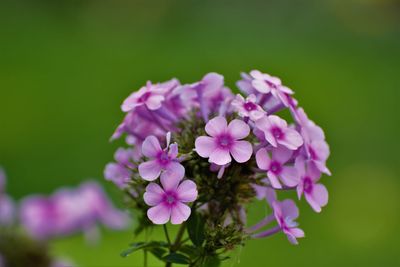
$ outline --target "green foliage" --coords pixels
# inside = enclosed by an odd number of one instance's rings
[[[199,247],[203,244],[205,237],[204,229],[205,223],[204,217],[199,215],[196,211],[192,209],[192,213],[188,221],[187,222],[187,228],[190,239],[195,246]]]

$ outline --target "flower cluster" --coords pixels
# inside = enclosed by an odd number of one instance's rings
[[[94,182],[90,181],[82,184],[77,189],[62,188],[49,197],[36,195],[29,196],[22,200],[19,211],[21,224],[35,239],[46,240],[52,238],[64,236],[78,232],[83,232],[87,234],[89,238],[97,238],[91,234],[96,234],[96,225],[100,223],[112,229],[121,229],[127,226],[129,220],[126,214],[114,208],[99,185]]]
[[[83,232],[88,241],[97,241],[98,235],[97,226],[101,224],[113,230],[125,229],[129,226],[130,220],[127,214],[115,208],[99,184],[93,181],[84,182],[77,188],[61,188],[52,195],[48,197],[37,195],[31,195],[26,197],[18,203],[13,201],[5,192],[6,176],[4,171],[0,166],[0,266],[29,266],[52,267],[73,266],[70,262],[63,259],[53,258],[48,248],[49,241],[72,234]]]
[[[319,181],[322,174],[331,174],[326,165],[329,154],[329,148],[323,130],[309,119],[294,97],[294,92],[283,84],[279,78],[254,70],[249,73],[244,73],[237,85],[242,94],[234,95],[232,91],[224,85],[224,77],[216,73],[209,73],[198,82],[183,85],[176,79],[156,84],[149,82],[137,92],[133,92],[123,103],[121,107],[126,116],[113,135],[112,141],[125,134],[129,148],[119,148],[115,155],[116,163],[109,163],[105,170],[105,177],[127,193],[134,208],[143,215],[140,220],[142,229],[153,224],[182,224],[182,230],[187,224],[189,237],[194,245],[203,247],[203,254],[193,256],[183,252],[181,256],[194,266],[216,255],[219,249],[227,250],[243,242],[247,237],[260,238],[283,232],[294,245],[305,234],[294,220],[300,215],[294,201],[289,199],[278,200],[277,193],[281,191],[295,191],[299,200],[303,195],[314,211],[319,212],[328,203],[328,191]],[[251,228],[246,226],[246,205],[255,199],[265,200],[272,212]],[[200,245],[194,237],[192,227],[200,224],[204,237]],[[178,243],[169,247],[169,253],[179,252],[179,241],[182,236],[178,237]],[[170,255],[155,255],[168,263]],[[265,227],[275,222],[275,226]]]

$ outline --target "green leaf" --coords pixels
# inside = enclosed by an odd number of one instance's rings
[[[162,260],[163,256],[167,253],[167,250],[163,248],[157,247],[150,249],[149,251],[157,258],[161,260]]]
[[[184,255],[183,254],[175,253],[173,252],[163,257],[162,260],[173,263],[178,264],[188,264],[190,263],[190,259]]]
[[[202,250],[201,249],[201,248],[196,247],[192,245],[183,245],[179,248],[178,252],[180,252],[186,255],[190,258],[193,259],[199,256]]]
[[[160,248],[167,247],[168,245],[167,243],[163,242],[152,241],[150,242],[139,242],[130,244],[130,248],[129,248],[121,253],[122,258],[123,257],[126,257],[133,253],[133,252],[144,249],[149,250],[156,248]]]
[[[192,210],[192,214],[187,222],[187,226],[189,237],[194,245],[198,247],[199,247],[203,244],[205,237],[204,230],[205,222],[204,218],[197,213],[193,211]]]
[[[216,256],[209,256],[205,258],[202,266],[205,267],[216,267],[220,266],[221,260]]]

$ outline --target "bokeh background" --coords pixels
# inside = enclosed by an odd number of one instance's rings
[[[8,192],[17,199],[32,193],[49,193],[64,185],[74,186],[86,178],[95,178],[104,183],[116,203],[121,203],[119,194],[112,184],[103,182],[103,167],[110,160],[119,143],[109,143],[108,139],[124,115],[119,108],[122,100],[148,80],[161,81],[177,76],[184,83],[199,80],[206,72],[215,71],[225,75],[226,83],[233,87],[241,72],[256,68],[281,77],[285,83],[296,91],[296,96],[312,118],[325,129],[332,153],[328,164],[334,176],[322,178],[330,193],[330,202],[321,214],[315,214],[305,203],[301,204],[300,224],[307,234],[298,246],[291,246],[283,235],[248,242],[244,248],[234,251],[225,266],[400,266],[399,234],[400,218],[399,136],[400,124],[398,106],[400,99],[400,0],[329,0],[319,1],[293,0],[247,1],[223,0],[148,0],[134,1],[112,0],[1,0],[0,5],[0,163],[9,174]],[[54,242],[52,249],[54,254],[72,259],[80,267],[115,266],[142,266],[141,253],[124,259],[118,255],[133,240],[131,230],[117,233],[103,232],[102,243],[88,247],[80,235]],[[266,208],[259,203],[250,208],[250,222],[254,222]],[[151,266],[162,266],[153,260]]]

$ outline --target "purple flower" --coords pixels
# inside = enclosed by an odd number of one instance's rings
[[[190,207],[183,203],[193,202],[197,198],[197,194],[196,184],[190,180],[186,180],[180,183],[181,179],[175,176],[170,177],[162,176],[160,180],[162,187],[155,183],[151,183],[146,187],[146,191],[144,195],[144,200],[147,205],[152,206],[147,213],[149,219],[155,224],[166,224],[170,219],[172,224],[180,224],[189,218],[191,211]]]
[[[115,152],[114,157],[117,162],[115,163],[108,163],[105,168],[104,175],[105,179],[111,181],[120,188],[123,189],[127,187],[129,182],[131,179],[132,173],[131,168],[133,168],[136,166],[131,162],[138,159],[133,150],[134,149],[128,149],[120,148]]]
[[[178,179],[183,179],[185,171],[184,167],[180,164],[177,158],[178,152],[178,147],[176,143],[169,145],[170,141],[170,134],[167,134],[167,147],[164,149],[162,149],[158,140],[155,136],[151,136],[147,137],[143,143],[142,148],[142,154],[151,160],[140,164],[138,168],[140,176],[144,179],[148,181],[152,181],[156,179],[160,176],[176,177]]]
[[[287,236],[289,241],[293,244],[298,244],[296,237],[297,238],[301,238],[305,236],[303,230],[297,228],[298,224],[294,220],[298,218],[299,214],[299,210],[293,200],[288,199],[281,202],[275,201],[272,205],[274,210],[274,214],[277,221],[281,229]]]
[[[291,150],[295,150],[303,144],[303,140],[300,134],[295,130],[289,127],[288,126],[286,121],[275,115],[271,115],[269,116],[265,116],[256,122],[256,127],[261,130],[264,134],[266,139],[272,146],[277,147],[279,144],[284,146]]]
[[[312,208],[317,212],[321,212],[321,207],[325,206],[328,202],[328,192],[325,186],[318,183],[321,175],[320,170],[316,169],[314,165],[310,163],[306,163],[303,157],[299,156],[296,160],[295,165],[299,173],[300,177],[300,182],[297,188],[297,192],[299,200],[304,193],[305,198]]]
[[[272,156],[271,158],[266,148],[262,148],[256,152],[256,159],[258,167],[263,170],[267,171],[267,175],[271,184],[275,188],[282,188],[280,181],[285,185],[291,187],[296,186],[299,182],[299,177],[296,168],[292,166],[285,165],[291,158],[293,153],[292,151],[282,146],[277,147],[279,148],[272,148]]]
[[[231,121],[228,126],[226,119],[221,116],[214,118],[207,123],[205,127],[206,133],[211,136],[201,136],[196,139],[195,144],[196,152],[202,157],[209,158],[209,162],[219,165],[224,165],[231,162],[231,155],[238,163],[243,163],[249,160],[252,154],[252,147],[249,142],[240,140],[248,136],[250,132],[250,128],[245,122],[236,119]]]
[[[330,171],[326,166],[326,160],[328,159],[330,152],[329,147],[325,140],[325,136],[323,130],[317,125],[309,119],[307,115],[302,108],[298,108],[296,112],[296,118],[301,128],[301,133],[304,139],[306,154],[307,152],[307,158],[322,172],[331,175]]]
[[[278,78],[261,72],[257,70],[250,71],[250,75],[252,79],[251,83],[254,88],[259,92],[263,94],[267,94],[270,93],[276,98],[280,100],[286,106],[288,106],[287,98],[286,95],[290,95],[293,94],[293,91],[287,87],[282,85],[281,80]]]
[[[266,113],[256,102],[257,100],[255,95],[253,94],[249,95],[245,100],[240,94],[238,94],[231,104],[241,117],[248,118],[249,118],[254,121],[255,121],[262,118]]]
[[[77,232],[84,232],[91,231],[99,223],[103,224],[113,229],[118,229],[125,228],[128,224],[129,220],[126,214],[114,208],[102,189],[96,182],[88,182],[83,184],[78,189],[68,189],[66,188],[59,190],[50,197],[38,196],[31,196],[24,199],[20,206],[20,220],[25,229],[34,237],[38,239],[48,239],[63,236]]]
[[[147,84],[138,91],[131,94],[123,103],[121,107],[122,111],[128,112],[140,106],[145,105],[148,109],[152,110],[156,110],[160,108],[165,98],[164,94],[166,93],[168,89],[159,84],[153,84],[148,80]]]

